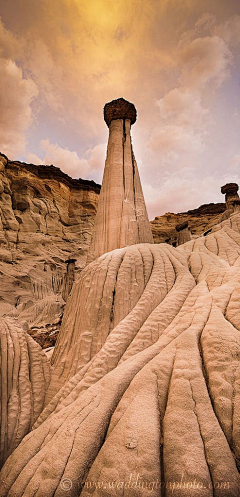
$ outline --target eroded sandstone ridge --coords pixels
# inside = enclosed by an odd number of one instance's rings
[[[160,481],[167,497],[171,495],[169,484],[173,482],[199,482],[198,496],[212,495],[239,496],[239,477],[237,466],[240,461],[240,394],[240,338],[239,296],[240,292],[240,216],[236,214],[216,227],[214,233],[176,248],[165,245],[142,244],[115,250],[99,258],[84,269],[67,304],[63,326],[53,362],[52,383],[48,402],[33,429],[9,458],[2,470],[0,496],[66,495],[65,484],[70,481],[67,495],[95,496],[120,495],[119,489],[106,488],[110,482],[128,482],[131,473],[134,481],[139,473],[147,486]],[[145,496],[147,490],[133,487],[124,491],[126,495]],[[52,399],[53,394],[62,386],[56,382],[61,370],[63,377],[63,386]],[[192,496],[192,489],[177,492],[181,496]],[[155,487],[150,495],[159,496],[159,486]],[[98,482],[103,482],[104,488],[97,488]]]
[[[85,265],[86,259],[96,212],[100,187],[93,182],[85,180],[73,180],[56,167],[50,166],[39,166],[9,161],[4,155],[0,155],[0,274],[1,278],[0,293],[0,314],[18,318],[24,326],[28,326],[31,333],[37,335],[40,339],[42,331],[44,345],[51,344],[51,335],[46,341],[46,335],[54,334],[54,329],[58,328],[58,324],[69,288],[69,261],[76,258],[75,269],[76,275]]]
[[[142,243],[114,249],[98,257],[82,271],[67,302],[61,329],[51,361],[51,375],[40,395],[40,406],[44,397],[45,406],[28,435],[10,447],[8,453],[14,450],[3,466],[0,476],[0,497],[96,496],[167,497],[174,495],[182,497],[236,497],[240,495],[240,315],[239,308],[240,286],[240,213],[234,211],[229,218],[214,226],[210,234],[186,242],[175,248],[167,244]],[[2,385],[16,376],[10,374],[14,360],[5,355],[7,367],[2,369]],[[6,424],[12,420],[6,399],[2,411]],[[18,402],[18,417],[30,404],[30,398],[23,404]],[[27,376],[18,376],[18,383],[23,389]],[[34,361],[30,356],[25,372],[30,371]],[[117,186],[120,176],[116,176],[109,187]]]

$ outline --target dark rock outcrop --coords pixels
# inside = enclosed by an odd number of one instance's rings
[[[136,122],[137,114],[137,113],[136,109],[134,105],[123,98],[119,98],[108,103],[104,106],[104,119],[108,127],[109,127],[110,124],[112,120],[121,119],[129,119],[132,125]]]
[[[234,208],[233,204],[234,202],[239,200],[238,189],[239,189],[238,184],[234,183],[229,183],[221,187],[221,193],[225,195],[226,209],[222,217],[222,221],[230,217],[230,215],[234,212]]]

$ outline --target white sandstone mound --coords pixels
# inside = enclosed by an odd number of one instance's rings
[[[93,495],[86,482],[127,482],[130,475],[140,475],[147,485],[158,480],[166,489],[165,495],[172,495],[168,483],[182,481],[199,483],[198,496],[212,495],[239,496],[239,476],[237,464],[240,459],[239,417],[240,387],[240,321],[239,310],[240,280],[240,215],[236,214],[215,228],[214,233],[176,248],[163,245],[142,244],[114,251],[91,263],[82,273],[67,304],[63,325],[52,361],[53,367],[51,393],[65,383],[44,409],[33,429],[9,458],[2,470],[0,495],[57,495],[64,495],[63,482],[68,479],[73,483],[67,495]],[[119,490],[94,488],[94,495],[119,495]],[[137,488],[126,491],[126,495],[146,495],[146,489]],[[178,492],[182,496],[192,496],[191,489]],[[91,322],[85,302],[93,309]],[[159,488],[154,488],[151,495],[159,495]],[[215,491],[221,485],[225,492]]]

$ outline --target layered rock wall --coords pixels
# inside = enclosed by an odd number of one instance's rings
[[[221,222],[223,213],[226,211],[226,203],[220,203],[216,204],[212,203],[210,204],[205,204],[196,209],[193,209],[186,212],[176,214],[171,212],[169,212],[161,216],[157,216],[151,223],[151,227],[155,243],[164,243],[164,242],[177,245],[178,241],[178,234],[176,230],[176,225],[188,222],[188,226],[191,233],[191,237],[194,239],[202,235],[209,230],[211,230],[217,223]]]
[[[83,180],[73,180],[59,169],[52,166],[37,166],[11,161],[1,154],[0,159],[0,272],[1,276],[0,297],[0,315],[6,315],[19,318],[22,323],[26,322],[34,335],[34,329],[37,335],[40,330],[49,334],[59,320],[61,315],[66,296],[62,300],[63,286],[66,281],[68,259],[76,259],[76,275],[85,265],[87,252],[90,242],[97,206],[100,186],[91,181]]]

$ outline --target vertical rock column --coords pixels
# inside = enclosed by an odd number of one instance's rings
[[[240,211],[240,199],[238,200],[234,200],[232,204],[233,205],[234,213],[239,213]]]
[[[109,128],[109,136],[106,162],[96,218],[88,258],[88,263],[101,255],[114,249],[123,247],[139,243],[153,243],[153,239],[147,213],[138,170],[132,148],[130,129],[131,131],[131,125],[135,123],[136,119],[136,110],[134,105],[121,98],[104,105],[104,119]]]
[[[66,274],[64,278],[63,285],[62,293],[62,297],[64,300],[66,302],[69,295],[71,291],[75,278],[75,265],[76,259],[69,259],[66,261],[67,265],[67,269]]]
[[[176,226],[176,230],[178,233],[178,240],[177,244],[178,246],[187,242],[191,240],[190,232],[188,227],[188,223],[186,220],[186,222],[179,224]]]

